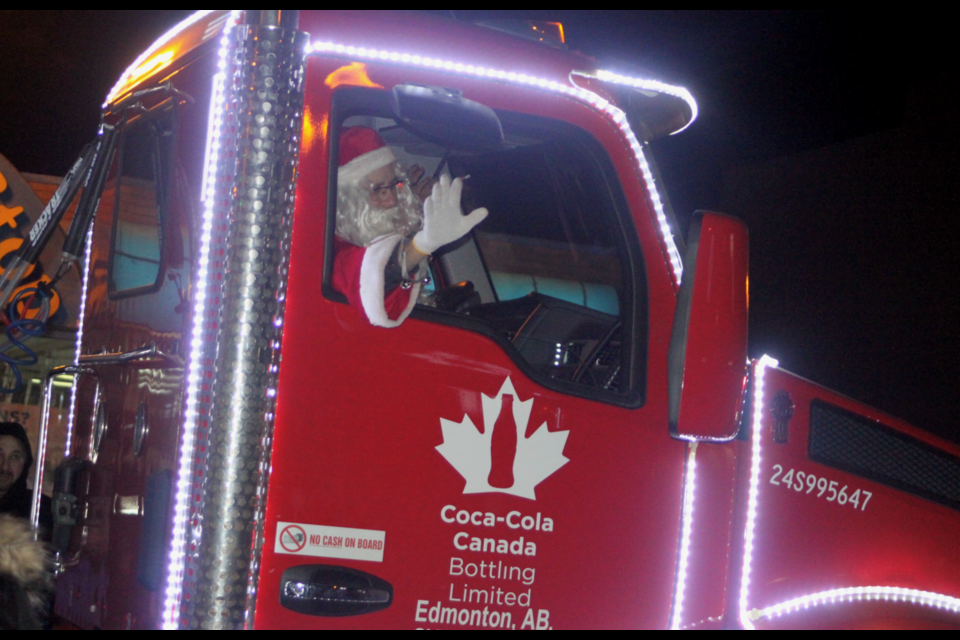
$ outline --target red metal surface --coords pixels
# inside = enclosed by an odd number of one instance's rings
[[[748,281],[749,246],[747,228],[742,222],[732,217],[706,212],[702,219],[694,273],[688,272],[686,277],[694,277],[689,319],[687,327],[682,393],[677,432],[680,437],[710,440],[727,440],[735,436],[739,428],[741,403],[746,377],[748,306]]]
[[[748,607],[761,609],[796,598],[832,589],[871,586],[915,589],[960,598],[960,551],[956,543],[960,512],[808,459],[810,401],[818,399],[863,416],[957,456],[959,448],[889,416],[781,370],[767,370],[765,388],[766,406],[778,392],[788,392],[796,408],[789,425],[788,443],[772,442],[773,417],[765,407],[761,434],[762,462],[759,485],[755,548]],[[960,624],[956,614],[916,605],[890,605],[885,609],[853,602],[818,607],[807,615],[794,614],[756,623],[759,628],[790,628],[800,625],[860,626],[878,618],[899,625],[912,618],[915,624]],[[838,487],[866,490],[873,493],[865,511],[817,497],[818,490],[809,494],[770,484],[775,465],[796,470],[838,482]]]
[[[494,342],[478,334],[410,319],[397,330],[374,329],[347,306],[324,299],[320,293],[326,203],[327,143],[320,135],[304,146],[301,162],[273,460],[256,626],[263,628],[436,628],[428,619],[417,620],[418,607],[485,608],[458,602],[464,587],[530,593],[530,606],[489,606],[510,614],[518,630],[528,616],[548,610],[550,627],[665,627],[670,611],[679,524],[684,445],[667,436],[665,390],[654,380],[643,409],[629,410],[555,393],[530,381]],[[520,402],[534,399],[528,431],[545,423],[551,432],[569,431],[564,454],[570,461],[536,488],[536,501],[495,493],[464,495],[464,480],[435,448],[443,443],[440,418],[459,423],[465,415],[482,425],[481,394],[495,396],[509,377]],[[281,608],[277,596],[281,574],[287,567],[325,560],[274,553],[278,522],[357,528],[387,532],[383,562],[328,561],[370,572],[392,583],[397,591],[391,609],[359,618],[333,619],[313,618]],[[385,87],[404,81],[455,87],[488,106],[562,119],[588,130],[610,150],[634,214],[644,251],[659,257],[658,234],[649,222],[644,191],[617,131],[593,110],[545,93],[398,67],[369,64],[365,67],[370,81]],[[664,370],[674,295],[666,265],[658,259],[648,265],[651,322],[650,371]],[[554,520],[554,532],[512,530],[501,524],[491,528],[444,523],[440,513],[447,506],[504,517],[513,511]],[[308,66],[307,109],[318,120],[330,110],[331,90],[324,80],[350,62],[313,59]],[[532,585],[454,575],[456,559],[469,563],[500,561],[536,571]],[[456,549],[453,539],[462,532],[482,538],[533,541],[537,546],[536,557],[475,553]],[[407,46],[414,47],[418,33],[406,31]]]

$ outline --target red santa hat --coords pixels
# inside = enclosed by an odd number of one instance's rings
[[[356,126],[345,129],[341,131],[339,143],[339,157],[338,180],[340,184],[356,183],[366,176],[380,168],[396,161],[395,155],[375,130],[367,127]]]

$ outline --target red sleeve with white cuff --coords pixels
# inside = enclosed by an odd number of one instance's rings
[[[387,328],[397,328],[409,316],[417,302],[421,285],[417,281],[408,289],[397,287],[389,292],[385,292],[385,270],[390,260],[394,257],[398,243],[405,238],[400,233],[378,237],[366,248],[354,245],[336,237],[335,242],[335,253],[333,279],[334,289],[346,296],[351,306],[358,310],[372,325]]]

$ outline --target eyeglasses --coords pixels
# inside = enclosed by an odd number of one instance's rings
[[[369,191],[371,197],[381,199],[392,193],[396,194],[397,189],[402,186],[403,181],[398,179],[386,185],[380,186],[372,186]]]

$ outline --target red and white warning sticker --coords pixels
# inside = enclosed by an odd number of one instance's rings
[[[385,543],[385,532],[368,530],[323,526],[282,522],[278,524],[275,553],[377,562],[382,562]]]

